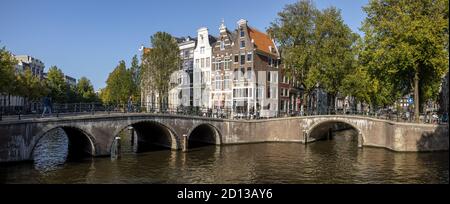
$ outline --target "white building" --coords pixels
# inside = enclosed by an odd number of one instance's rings
[[[175,72],[171,75],[170,83],[169,98],[169,103],[171,108],[177,108],[181,106],[185,107],[192,106],[193,102],[193,77],[194,57],[194,53],[196,42],[196,38],[185,37],[187,38],[177,38],[178,43],[180,52],[180,57],[181,61],[179,70]]]
[[[211,70],[212,44],[216,41],[214,37],[210,36],[208,32],[208,29],[203,27],[198,30],[197,44],[194,53],[193,91],[194,91],[193,105],[194,107],[209,108],[212,106],[210,98],[211,82]]]
[[[43,78],[45,65],[44,64],[42,61],[31,56],[25,55],[16,55],[18,56],[14,56],[18,61],[17,69],[18,72],[22,72],[26,69],[30,69],[31,70],[33,75],[36,76],[37,76],[41,79]]]

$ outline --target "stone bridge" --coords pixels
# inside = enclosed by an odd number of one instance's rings
[[[111,151],[116,138],[120,132],[131,127],[137,137],[138,149],[148,144],[158,145],[178,151],[184,147],[189,147],[191,142],[200,142],[218,145],[229,144],[265,142],[296,142],[307,143],[326,138],[329,131],[341,127],[353,128],[358,136],[358,143],[359,147],[366,146],[382,147],[395,151],[429,151],[448,150],[449,143],[448,136],[448,125],[438,125],[399,123],[359,116],[338,115],[297,117],[249,121],[241,120],[231,120],[175,115],[147,114],[107,114],[59,118],[37,119],[17,121],[6,121],[0,122],[0,162],[21,161],[33,160],[33,152],[40,139],[52,130],[63,129],[69,140],[69,154],[88,154],[92,156],[106,156],[111,155]]]

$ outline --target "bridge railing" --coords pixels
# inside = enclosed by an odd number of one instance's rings
[[[43,104],[39,103],[35,103],[25,107],[0,107],[0,120],[19,120],[31,118],[50,117],[58,117],[84,115],[105,114],[120,113],[124,114],[139,113],[156,113],[177,115],[194,116],[214,118],[248,120],[254,120],[270,118],[279,118],[303,116],[328,115],[351,115],[368,117],[393,121],[398,122],[408,122],[415,123],[414,113],[399,113],[384,109],[380,109],[373,111],[361,111],[354,109],[341,109],[337,110],[330,108],[319,110],[291,111],[280,111],[276,114],[268,115],[261,114],[264,110],[260,111],[256,111],[252,108],[221,107],[211,108],[202,107],[184,106],[169,104],[147,103],[143,104],[138,103],[116,104],[90,103],[56,103],[52,105],[51,110],[43,114],[44,108]],[[430,113],[426,114],[421,114],[419,119],[421,123],[448,123],[448,115],[444,114],[439,115],[435,113]]]

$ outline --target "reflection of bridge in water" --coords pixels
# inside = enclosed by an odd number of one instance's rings
[[[67,135],[69,142],[69,156],[108,156],[116,149],[117,139],[121,132],[128,131],[134,136],[132,140],[136,147],[136,152],[146,151],[154,146],[175,150],[187,149],[202,143],[217,145],[262,142],[298,142],[307,143],[322,139],[326,139],[329,132],[340,127],[353,128],[357,133],[359,146],[371,146],[382,147],[397,151],[423,151],[448,150],[448,125],[436,125],[397,123],[389,121],[357,116],[339,115],[297,117],[250,121],[218,119],[210,118],[174,115],[152,114],[136,114],[111,114],[26,120],[18,121],[6,121],[0,122],[0,162],[33,160],[33,152],[36,146],[45,135],[56,129],[62,129]]]

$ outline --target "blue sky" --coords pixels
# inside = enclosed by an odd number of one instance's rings
[[[16,55],[27,54],[42,60],[45,64],[47,71],[50,66],[55,65],[62,69],[65,74],[78,78],[85,76],[92,81],[96,90],[105,86],[105,82],[108,75],[122,59],[129,64],[133,55],[140,54],[138,50],[141,44],[149,46],[150,35],[158,31],[166,31],[175,36],[195,36],[198,28],[206,26],[213,35],[217,35],[220,22],[223,17],[228,28],[235,28],[237,21],[242,18],[247,19],[250,25],[264,31],[286,5],[296,0],[228,0],[224,1],[212,0],[149,0],[145,1],[131,0],[70,0],[0,0],[0,46],[5,46]],[[368,0],[314,0],[316,6],[321,9],[331,6],[341,9],[344,20],[354,31],[360,33],[358,29],[365,15],[361,8],[366,4]]]

